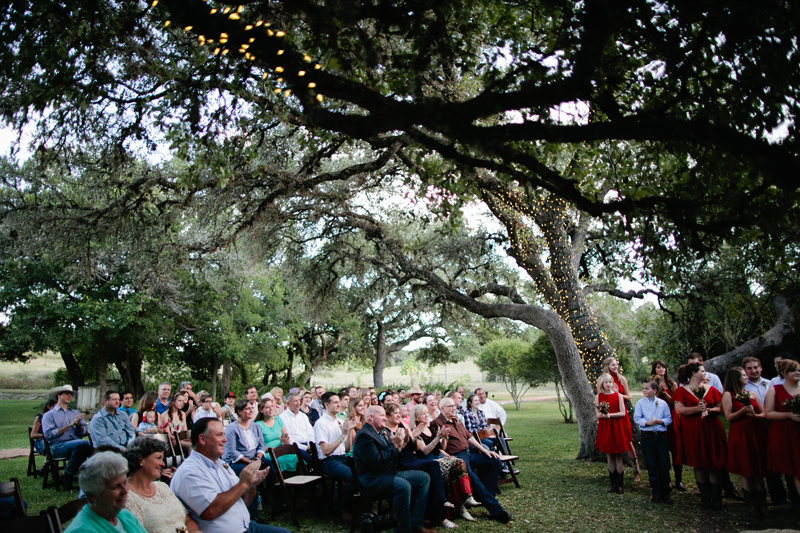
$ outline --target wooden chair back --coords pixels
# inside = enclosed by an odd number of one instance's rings
[[[22,496],[19,480],[16,478],[10,478],[10,481],[0,483],[0,498],[13,498],[14,504],[14,512],[15,518],[21,518],[27,515]]]
[[[13,532],[36,533],[61,533],[61,528],[55,528],[51,521],[50,515],[44,510],[39,516],[27,516],[2,523],[2,527],[3,531]]]
[[[28,427],[29,441],[29,456],[28,461],[27,476],[32,476],[36,479],[39,473],[36,463],[36,458],[39,454],[35,447],[35,440],[37,439],[32,438],[32,427]]]
[[[73,519],[88,502],[88,498],[81,498],[79,499],[73,500],[57,508],[53,506],[48,507],[47,513],[55,530],[61,532],[63,528],[63,524]]]
[[[310,475],[295,443],[292,443],[268,449],[273,466],[273,470],[276,476],[276,486],[280,486],[294,523],[296,527],[300,527],[299,519],[295,508],[294,495],[289,493],[290,488],[294,490],[301,488],[312,488],[322,481],[322,477],[318,475]],[[297,457],[298,475],[290,477],[284,477],[278,459],[283,456],[293,454]],[[273,498],[273,521],[277,513],[277,506],[275,503],[276,498]]]

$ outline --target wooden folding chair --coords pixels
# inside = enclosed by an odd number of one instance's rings
[[[518,460],[519,456],[504,454],[499,454],[499,458],[509,472],[509,478],[498,480],[498,492],[499,490],[499,485],[513,482],[517,488],[521,488],[516,476],[513,461]],[[473,432],[473,434],[479,443],[484,438],[501,439],[496,429],[486,429]]]
[[[61,528],[55,528],[47,511],[43,511],[39,516],[27,516],[2,523],[2,527],[3,531],[13,532],[36,533],[61,533]]]
[[[21,492],[20,484],[17,478],[10,478],[10,482],[4,482],[0,483],[0,498],[13,498],[15,514],[15,518],[21,518],[26,516],[27,514],[24,504]]]
[[[504,452],[508,454],[512,454],[511,453],[509,442],[513,441],[513,438],[509,438],[500,419],[494,418],[487,418],[487,424],[491,426],[493,425],[498,427],[498,433],[501,438],[504,445]]]
[[[63,524],[73,519],[88,502],[88,499],[84,498],[80,498],[67,503],[58,508],[52,506],[48,507],[47,512],[54,530],[60,532],[63,530]]]
[[[40,472],[36,464],[36,457],[41,455],[37,451],[34,444],[36,440],[31,437],[32,433],[32,427],[28,427],[29,441],[29,458],[28,463],[27,476],[33,476],[36,480]]]
[[[268,449],[272,462],[277,481],[276,486],[281,486],[285,501],[289,509],[294,525],[300,528],[300,523],[295,508],[297,488],[313,488],[318,484],[322,482],[322,477],[318,475],[309,475],[307,468],[303,461],[296,444],[294,443]],[[293,454],[297,456],[298,463],[298,474],[291,477],[284,477],[279,465],[278,458],[289,454]],[[273,503],[272,518],[275,519],[277,512],[276,498],[273,498]],[[293,489],[292,498],[290,498],[289,489]]]
[[[51,487],[55,487],[57,491],[61,491],[61,470],[66,468],[69,458],[65,457],[55,458],[52,453],[47,439],[44,439],[45,459],[45,463],[42,471],[43,483],[42,488],[45,489]],[[51,480],[47,481],[49,477]]]
[[[354,485],[354,493],[353,502],[350,511],[352,516],[350,524],[350,533],[354,533],[359,525],[364,512],[372,513],[373,509],[373,504],[377,502],[377,516],[381,516],[383,510],[382,506],[384,501],[388,501],[388,512],[391,513],[393,500],[390,493],[381,495],[373,495],[367,492],[360,484],[355,466],[355,459],[351,456],[347,456],[346,462],[352,473]]]

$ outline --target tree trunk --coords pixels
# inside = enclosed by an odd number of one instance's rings
[[[122,383],[122,388],[119,392],[131,392],[136,399],[140,398],[144,392],[144,387],[142,381],[142,359],[136,353],[127,352],[118,353],[112,356],[112,361],[119,372]]]
[[[785,336],[794,331],[793,324],[793,314],[789,305],[798,295],[785,295],[781,294],[773,299],[772,305],[778,315],[776,325],[764,334],[748,341],[733,350],[705,361],[704,366],[707,371],[721,375],[730,367],[740,363],[747,355],[756,357],[765,350],[781,344]]]
[[[62,349],[60,353],[70,379],[70,383],[76,391],[81,386],[85,386],[85,379],[83,373],[74,357],[72,350],[68,349]]]
[[[232,367],[230,356],[224,360],[222,369],[221,384],[221,393],[223,396],[228,392],[230,392],[230,387]]]
[[[378,390],[382,390],[384,386],[383,374],[386,363],[387,355],[387,349],[385,341],[385,329],[384,325],[380,320],[376,319],[377,329],[375,344],[376,360],[373,369],[373,386]]]

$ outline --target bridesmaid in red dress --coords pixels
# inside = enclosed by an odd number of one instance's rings
[[[674,394],[675,410],[680,417],[681,428],[678,441],[678,453],[681,464],[694,467],[694,473],[701,496],[701,507],[718,509],[722,508],[722,499],[720,470],[725,469],[727,465],[727,442],[724,429],[719,419],[721,395],[716,389],[704,384],[705,374],[704,367],[697,362],[681,366],[678,373],[678,380],[683,386],[678,388]]]
[[[611,375],[603,373],[598,380],[598,387],[599,391],[596,397],[596,413],[598,424],[595,449],[607,455],[610,485],[608,492],[624,493],[624,471],[622,459],[622,455],[630,449],[631,434],[626,411],[622,395],[614,391],[614,381]],[[608,404],[608,413],[600,412],[600,405],[603,401]]]
[[[782,404],[796,395],[800,395],[800,364],[796,361],[784,359],[778,363],[779,374],[785,378],[784,385],[777,385],[769,389],[765,398],[765,408],[766,416],[771,422],[769,430],[769,470],[793,477],[796,488],[800,493],[800,414],[794,414]],[[800,506],[795,503],[792,510],[800,511]]]
[[[757,395],[743,389],[748,382],[746,372],[740,366],[729,369],[725,377],[722,399],[722,410],[729,423],[728,446],[728,472],[741,475],[740,481],[746,502],[757,516],[767,517],[766,492],[762,478],[766,475],[768,463],[767,456],[768,440],[766,431],[758,419],[764,412],[763,407]]]
[[[637,483],[641,481],[640,469],[636,449],[633,443],[633,435],[631,427],[635,426],[637,433],[637,445],[638,443],[638,427],[633,420],[633,405],[631,402],[631,395],[627,379],[619,373],[619,363],[615,357],[611,356],[604,359],[602,366],[602,372],[610,374],[615,384],[614,390],[622,396],[626,410],[628,421],[628,432],[631,438],[628,454],[633,464],[634,482]]]
[[[682,482],[682,466],[678,461],[678,432],[680,431],[679,418],[674,409],[674,402],[672,396],[678,387],[677,383],[670,377],[666,363],[661,360],[656,360],[651,367],[651,374],[659,386],[657,393],[657,397],[663,400],[668,405],[673,422],[667,426],[667,436],[669,449],[671,453],[675,481],[674,488],[680,491],[686,491],[686,487]]]

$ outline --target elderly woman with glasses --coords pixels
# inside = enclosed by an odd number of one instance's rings
[[[125,508],[129,489],[127,481],[128,463],[122,455],[111,451],[96,453],[82,465],[79,472],[78,481],[80,487],[86,495],[88,502],[76,516],[65,533],[147,533],[136,517]]]

